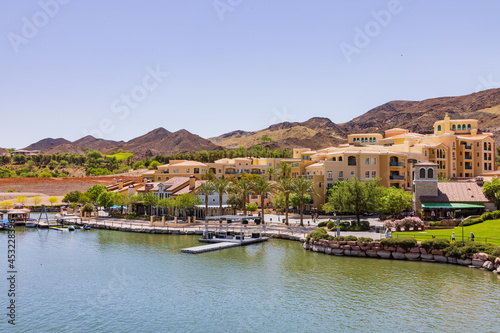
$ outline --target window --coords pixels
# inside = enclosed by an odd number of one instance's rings
[[[424,168],[420,168],[419,173],[420,173],[420,177],[418,178],[422,179],[425,179],[425,170]]]
[[[370,171],[365,171],[365,179],[369,179],[370,175]]]
[[[339,178],[343,178],[344,176],[343,175],[343,171],[341,171],[343,170],[339,171],[339,175],[338,176]]]
[[[332,171],[327,171],[327,176],[328,178],[332,178]]]
[[[424,153],[424,154],[427,158],[428,154],[427,149]]]
[[[334,157],[333,156],[332,161],[336,161],[336,157]]]
[[[372,171],[371,174],[372,174],[372,178],[376,178],[377,176],[377,172],[376,171]]]
[[[452,148],[455,149],[455,142],[452,143]]]
[[[348,159],[348,165],[351,166],[356,166],[356,158],[353,156],[349,156]]]
[[[157,180],[160,181],[161,181],[161,177],[157,177]]]
[[[365,158],[365,164],[368,165],[370,164],[370,158]]]
[[[455,131],[456,130],[456,126],[454,123],[452,126],[452,130]]]
[[[190,171],[190,169],[188,167],[186,170],[186,173],[189,173]]]
[[[428,177],[429,179],[433,179],[434,178],[433,173],[433,169],[431,168],[429,169],[428,170]]]
[[[343,161],[343,159],[341,155],[338,160],[339,161]]]
[[[200,173],[199,168],[194,168],[194,174],[199,174]]]
[[[377,158],[373,158],[373,165],[376,165],[377,163]]]
[[[351,173],[351,176],[353,176],[355,175],[355,171],[351,171],[350,175]]]
[[[439,131],[443,130],[442,129],[441,125],[438,125],[437,130]]]
[[[452,158],[455,159],[455,152],[452,153]]]
[[[459,130],[461,130],[461,126],[459,123],[457,126],[457,130],[461,131]]]
[[[464,123],[462,126],[462,130],[466,131],[464,130],[466,130],[466,126]]]

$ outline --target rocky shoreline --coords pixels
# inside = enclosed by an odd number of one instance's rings
[[[339,241],[316,240],[311,239],[303,243],[303,248],[309,251],[338,256],[365,257],[371,258],[401,260],[418,261],[439,263],[454,264],[493,272],[500,275],[500,258],[496,258],[493,262],[489,260],[489,255],[486,253],[476,253],[471,257],[460,259],[450,257],[441,250],[437,249],[426,249],[419,244],[407,250],[397,247],[384,246],[379,242]]]

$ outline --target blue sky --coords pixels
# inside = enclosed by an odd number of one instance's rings
[[[183,128],[206,138],[234,130],[258,130],[280,121],[304,121],[314,116],[327,117],[336,123],[346,122],[389,100],[420,100],[434,97],[462,95],[500,86],[498,27],[499,1],[381,1],[203,0],[123,0],[107,1],[85,0],[9,0],[0,2],[0,82],[2,117],[0,147],[21,148],[46,137],[63,137],[73,141],[88,134],[114,140],[128,140],[158,127],[173,131]]]

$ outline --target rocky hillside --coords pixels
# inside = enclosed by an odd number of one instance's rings
[[[30,145],[23,149],[30,150],[39,150],[43,152],[44,152],[52,148],[60,145],[67,144],[71,143],[71,142],[63,138],[47,138],[39,141]]]
[[[469,118],[478,119],[480,130],[487,132],[494,132],[497,144],[499,143],[500,135],[500,89],[491,89],[464,96],[435,98],[421,101],[392,101],[377,107],[358,117],[346,123],[339,125],[348,133],[359,133],[378,132],[382,133],[388,129],[398,127],[421,133],[432,133],[433,129],[433,123],[444,118],[445,113],[448,112],[451,119],[465,119]]]
[[[226,148],[235,148],[242,146],[249,148],[256,145],[263,145],[272,149],[281,148],[306,147],[317,148],[334,145],[339,143],[345,141],[346,134],[342,128],[335,124],[329,118],[322,118],[316,117],[304,122],[285,122],[273,125],[263,130],[252,132],[238,131],[234,131],[217,137],[209,138],[209,140]]]

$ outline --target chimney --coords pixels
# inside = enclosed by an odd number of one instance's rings
[[[118,189],[123,189],[123,186],[124,184],[122,179],[119,179],[118,182]]]
[[[194,190],[195,186],[196,178],[194,175],[191,175],[189,178],[189,188],[191,191]]]
[[[155,186],[153,184],[149,184],[149,183],[145,185],[145,192],[146,194],[150,192],[149,191]]]

